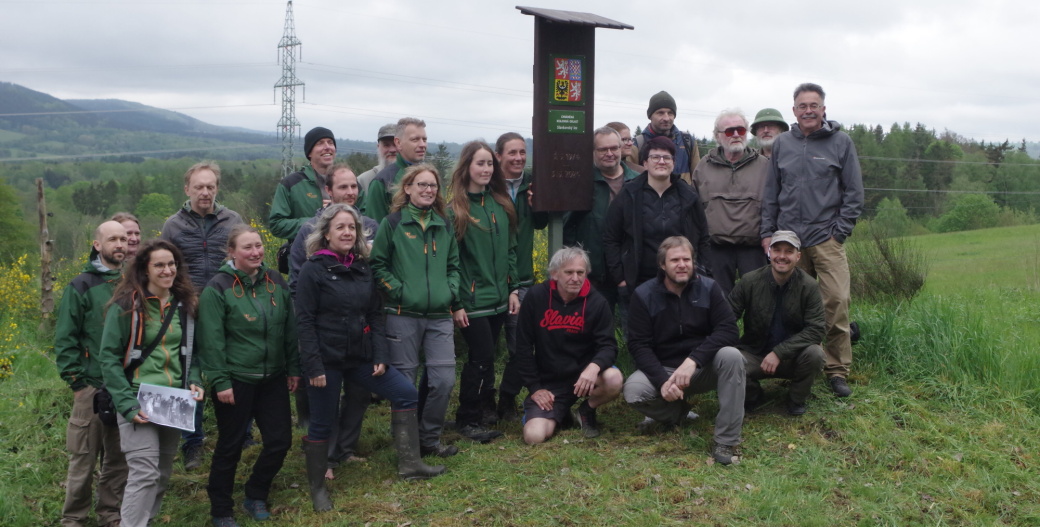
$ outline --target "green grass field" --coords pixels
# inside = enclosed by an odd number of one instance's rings
[[[641,434],[634,427],[642,417],[618,402],[600,411],[606,432],[598,440],[585,440],[578,431],[565,431],[546,444],[531,448],[521,443],[519,423],[500,425],[506,436],[488,445],[476,445],[449,431],[444,438],[463,450],[445,462],[450,473],[422,483],[397,481],[386,404],[371,408],[360,447],[369,461],[340,469],[331,487],[336,510],[321,515],[311,512],[301,453],[295,446],[274,485],[272,524],[291,526],[386,525],[765,525],[770,526],[905,525],[1040,526],[1040,341],[1036,329],[1040,311],[1040,289],[1037,282],[1040,228],[1034,226],[913,238],[930,255],[931,267],[925,294],[900,306],[853,305],[853,317],[863,325],[864,338],[854,349],[853,398],[838,400],[819,384],[805,416],[791,419],[783,410],[783,384],[764,382],[772,403],[745,418],[741,464],[724,467],[708,461],[716,399],[712,393],[695,399],[695,410],[702,416],[675,431]],[[71,396],[57,377],[46,338],[36,338],[33,321],[22,321],[9,341],[24,344],[14,359],[14,376],[0,381],[0,525],[16,526],[59,525],[65,470],[64,436]],[[205,490],[208,464],[196,473],[183,473],[179,464],[157,525],[198,526],[209,524],[209,505]],[[246,450],[238,473],[241,484],[259,448]],[[207,446],[211,452],[216,428],[209,420]],[[240,515],[242,525],[256,525]]]

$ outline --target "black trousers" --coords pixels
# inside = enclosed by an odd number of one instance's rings
[[[461,427],[482,422],[482,402],[493,405],[495,389],[495,378],[494,365],[495,351],[501,330],[508,316],[507,311],[496,315],[469,319],[470,325],[460,330],[469,348],[467,360],[462,370],[460,378],[459,401],[456,417],[457,425]]]

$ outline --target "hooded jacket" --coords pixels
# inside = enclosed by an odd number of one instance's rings
[[[564,246],[576,246],[580,244],[588,253],[591,264],[591,270],[588,277],[598,283],[607,282],[607,266],[604,253],[603,234],[610,201],[610,189],[609,185],[598,168],[593,167],[593,193],[592,208],[587,211],[572,211],[564,214],[563,241]],[[629,168],[626,164],[622,163],[622,178],[626,183],[640,175]]]
[[[55,360],[60,376],[74,392],[88,386],[101,387],[103,383],[101,368],[98,358],[105,321],[105,305],[110,300],[121,275],[120,269],[100,271],[99,252],[92,248],[86,265],[64,290],[56,319],[55,336]]]
[[[198,358],[202,367],[203,379],[214,393],[232,388],[232,380],[255,384],[270,378],[284,375],[298,377],[300,372],[295,316],[287,286],[281,274],[262,265],[255,280],[228,263],[210,281],[199,298],[199,314],[197,326],[198,344]]]
[[[298,279],[295,302],[301,368],[307,379],[323,375],[327,369],[347,369],[369,364],[387,364],[389,355],[385,333],[385,322],[381,303],[368,262],[356,257],[349,267],[327,254],[316,254],[311,256],[302,268]]]
[[[729,161],[719,147],[711,150],[699,163],[693,173],[693,182],[703,203],[711,242],[718,245],[739,245],[760,246],[761,208],[762,196],[769,168],[769,159],[753,149],[745,148],[743,157],[734,164]]]
[[[182,209],[168,218],[162,227],[161,238],[174,244],[181,252],[188,267],[189,274],[196,292],[201,293],[207,282],[212,278],[227,259],[227,252],[226,248],[228,236],[232,228],[243,221],[240,214],[216,203],[213,212],[202,217],[191,209],[190,201],[186,201]]]
[[[509,216],[501,205],[494,199],[488,190],[478,193],[468,193],[470,222],[463,238],[459,243],[460,267],[460,288],[458,305],[453,309],[464,308],[470,318],[495,315],[507,311],[509,293],[519,287],[516,269],[516,232],[510,225]],[[454,214],[449,211],[449,221],[454,221]]]
[[[770,237],[776,230],[791,230],[798,234],[804,248],[818,245],[833,237],[840,243],[845,243],[863,209],[864,192],[860,167],[854,143],[848,135],[840,131],[840,125],[835,121],[824,121],[823,126],[807,136],[802,133],[798,124],[792,125],[791,130],[779,135],[773,145],[770,168],[763,197],[760,238]]]
[[[670,377],[664,368],[676,368],[688,357],[702,367],[711,362],[720,348],[737,344],[739,336],[735,318],[721,287],[712,279],[701,276],[693,276],[679,296],[665,288],[663,271],[655,279],[645,282],[635,289],[629,306],[628,347],[636,366],[659,389]]]
[[[451,318],[451,307],[458,297],[460,274],[459,249],[452,228],[445,219],[431,210],[420,210],[409,204],[406,208],[392,213],[383,220],[377,232],[370,259],[378,287],[387,298],[385,312],[391,314],[434,319]],[[416,219],[416,215],[421,215],[426,227]]]
[[[517,327],[517,344],[515,357],[518,373],[531,394],[541,389],[575,383],[582,372],[590,363],[596,363],[603,370],[612,366],[617,356],[617,345],[614,333],[614,319],[606,300],[591,287],[587,279],[577,297],[566,303],[558,293],[555,281],[544,282],[531,287],[521,306]]]
[[[109,305],[106,316],[100,358],[105,384],[112,397],[115,408],[129,422],[140,410],[136,397],[137,391],[141,383],[184,389],[188,389],[191,384],[202,386],[199,361],[192,357],[187,375],[184,370],[187,357],[191,355],[194,342],[190,329],[194,322],[180,307],[159,343],[142,363],[130,373],[129,380],[124,369],[131,341],[138,350],[148,346],[155,338],[172,303],[172,298],[162,305],[157,297],[151,296],[138,301],[134,310],[138,311],[137,316],[116,304]],[[139,316],[142,310],[147,310],[148,319]],[[143,322],[135,327],[134,319]]]
[[[302,170],[290,174],[282,179],[276,188],[271,204],[269,216],[269,225],[271,233],[278,237],[291,241],[295,238],[301,225],[313,216],[316,210],[322,207],[323,199],[323,193],[317,175],[311,166],[307,165]]]
[[[743,276],[730,293],[729,300],[735,316],[743,319],[743,335],[740,340],[739,350],[761,356],[773,351],[781,361],[790,360],[805,348],[814,344],[819,345],[823,340],[825,332],[825,315],[817,282],[806,271],[796,267],[792,275],[783,287],[776,283],[770,266],[765,266]],[[776,299],[783,288],[783,302],[781,306],[781,320],[788,337],[771,349],[765,349],[768,344],[774,315],[777,305]]]
[[[517,260],[516,265],[518,286],[523,287],[530,287],[534,282],[534,265],[533,261],[534,241],[534,229],[544,229],[548,224],[548,214],[543,212],[535,212],[528,203],[528,193],[532,180],[532,175],[525,171],[513,202],[517,217]]]
[[[643,253],[643,214],[642,193],[648,185],[649,173],[645,172],[624,185],[608,210],[606,223],[603,233],[603,245],[609,278],[615,285],[625,281],[630,290],[636,286]],[[700,198],[695,189],[672,174],[671,187],[665,192],[677,192],[680,206],[681,231],[674,234],[685,236],[695,247],[697,265],[701,274],[710,274],[707,264],[710,249],[707,223]]]

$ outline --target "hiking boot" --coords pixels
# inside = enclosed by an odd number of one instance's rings
[[[239,527],[234,518],[232,517],[212,517],[212,523],[214,527]]]
[[[729,465],[735,462],[739,463],[739,456],[736,455],[734,446],[717,444],[713,447],[712,455],[716,462],[725,465]]]
[[[195,446],[187,449],[183,452],[184,470],[191,471],[200,468],[202,464],[202,446]]]
[[[471,440],[481,443],[487,443],[501,436],[502,432],[495,430],[490,430],[478,424],[469,424],[458,429],[459,434]]]
[[[587,399],[580,404],[577,410],[580,426],[586,438],[593,438],[598,437],[601,433],[598,423],[596,409],[590,407]]]
[[[521,418],[518,412],[515,397],[510,397],[506,395],[500,395],[500,398],[498,402],[497,412],[498,422],[519,422]]]
[[[420,455],[423,457],[434,455],[438,457],[445,458],[451,457],[457,454],[459,450],[456,446],[439,444],[435,446],[431,447],[420,446]]]
[[[797,403],[789,399],[787,401],[787,414],[794,416],[800,416],[805,414],[807,410],[806,403]]]
[[[852,391],[845,378],[838,376],[832,376],[828,378],[829,387],[837,397],[848,397],[852,395]]]
[[[257,521],[265,521],[270,517],[270,513],[267,508],[265,500],[253,499],[246,498],[243,503],[243,508],[250,517]]]

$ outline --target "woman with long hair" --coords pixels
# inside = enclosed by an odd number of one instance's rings
[[[456,423],[461,434],[477,442],[488,442],[502,433],[485,428],[485,415],[494,416],[496,411],[494,361],[499,334],[508,316],[518,312],[520,306],[516,268],[516,213],[490,146],[481,141],[472,141],[464,145],[451,182],[450,213],[459,245],[461,274],[459,299],[453,317],[456,326],[460,328],[468,347],[468,359],[462,370]]]
[[[302,371],[309,381],[307,389],[311,407],[311,418],[307,435],[303,440],[308,480],[314,509],[318,511],[330,510],[332,505],[325,482],[329,440],[333,424],[339,414],[340,393],[343,382],[356,383],[390,401],[394,442],[398,455],[398,474],[404,479],[426,479],[445,472],[444,466],[426,466],[420,458],[416,411],[418,396],[415,386],[395,368],[386,366],[389,362],[382,305],[369,264],[367,244],[359,241],[362,236],[362,220],[359,212],[347,204],[331,204],[321,213],[313,231],[306,240],[309,257],[298,277],[295,302]]]
[[[217,527],[235,527],[232,495],[237,466],[253,418],[261,432],[263,448],[255,462],[249,479],[245,484],[244,510],[254,519],[262,521],[270,516],[267,503],[272,481],[281,468],[292,441],[289,393],[296,390],[301,377],[295,319],[287,284],[280,273],[264,264],[264,249],[261,237],[255,228],[240,223],[231,229],[227,243],[228,260],[208,283],[199,298],[198,349],[204,378],[215,397],[213,405],[218,427],[218,440],[214,451],[207,490],[210,499],[213,525]]]
[[[386,332],[391,363],[414,384],[420,364],[420,348],[425,356],[424,371],[419,384],[420,446],[422,455],[454,456],[458,451],[458,447],[442,445],[440,438],[455,379],[454,333],[451,308],[458,295],[460,271],[458,245],[446,216],[444,201],[439,191],[439,177],[436,168],[429,164],[417,164],[406,169],[391,205],[391,214],[382,220],[372,247],[371,265],[379,288],[386,297]]]
[[[141,383],[189,390],[194,401],[201,402],[204,396],[198,362],[191,359],[197,299],[181,253],[172,243],[164,240],[152,240],[141,245],[136,257],[126,269],[109,305],[99,354],[105,383],[117,412],[121,449],[125,455],[129,471],[121,508],[121,526],[144,527],[158,514],[170,478],[181,430],[152,423],[149,414],[142,409],[136,395]]]

